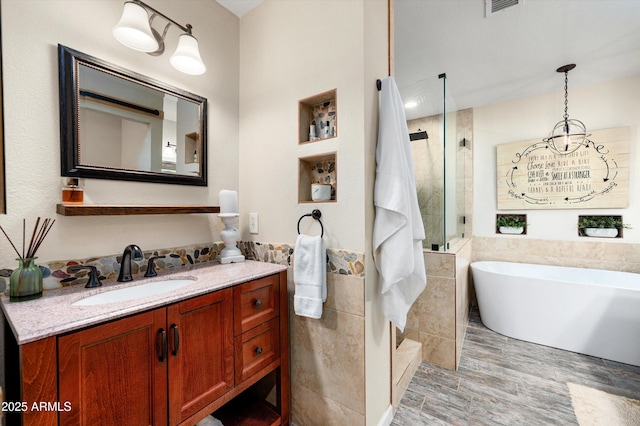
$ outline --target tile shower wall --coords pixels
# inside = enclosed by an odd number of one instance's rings
[[[456,211],[460,214],[466,215],[464,221],[458,217],[457,224],[457,235],[469,238],[473,235],[472,230],[473,219],[472,215],[473,209],[473,151],[472,147],[473,143],[473,109],[457,110],[456,121],[456,137],[459,142],[464,138],[465,142],[463,146],[458,145],[456,179]]]
[[[408,121],[407,124],[409,132],[426,131],[429,139],[412,141],[411,145],[419,206],[425,228],[426,237],[424,241],[424,248],[430,248],[432,244],[442,244],[442,235],[444,216],[444,146],[442,142],[441,116],[431,116]]]
[[[459,249],[455,252],[434,252],[428,251],[424,253],[427,273],[427,287],[410,309],[405,330],[405,337],[422,343],[423,360],[455,371],[459,360],[467,324],[470,304],[469,297],[469,264],[471,260],[472,250],[471,239],[462,241]]]

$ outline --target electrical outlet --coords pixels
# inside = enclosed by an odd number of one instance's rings
[[[259,218],[258,213],[249,213],[249,232],[252,234],[258,234],[259,232]]]

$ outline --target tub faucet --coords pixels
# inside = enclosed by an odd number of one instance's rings
[[[117,281],[120,282],[128,282],[133,280],[131,272],[131,258],[133,254],[133,260],[143,260],[143,255],[141,250],[136,244],[131,244],[126,246],[123,252],[121,262],[119,275]]]

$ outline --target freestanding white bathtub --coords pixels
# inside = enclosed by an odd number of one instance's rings
[[[640,367],[640,274],[611,271],[491,261],[471,263],[472,274],[482,321],[488,328],[509,337],[629,364]]]

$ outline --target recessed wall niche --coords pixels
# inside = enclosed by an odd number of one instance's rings
[[[527,214],[496,214],[496,234],[527,235]]]
[[[336,202],[337,198],[337,157],[335,152],[324,154],[299,158],[299,194],[298,203]],[[330,199],[314,200],[312,193],[312,184],[327,185],[330,193]],[[315,187],[319,190],[323,189]]]
[[[299,101],[299,143],[315,142],[337,137],[338,133],[337,122],[337,90],[334,89]]]
[[[580,215],[578,218],[578,235],[584,237],[607,238],[623,238],[623,229],[630,226],[624,223],[622,216],[616,215]]]

